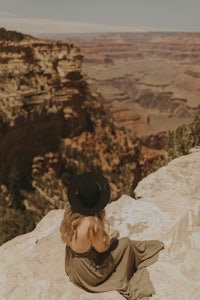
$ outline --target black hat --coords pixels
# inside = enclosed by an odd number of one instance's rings
[[[94,215],[98,212],[104,208],[109,201],[110,197],[110,188],[108,182],[104,176],[98,173],[92,172],[85,172],[73,178],[68,188],[68,199],[73,211],[80,213],[84,215]]]

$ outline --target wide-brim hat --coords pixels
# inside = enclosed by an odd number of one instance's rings
[[[73,212],[76,212],[85,215],[94,215],[100,211],[105,208],[110,199],[110,189],[109,184],[107,180],[101,173],[91,172],[86,172],[81,174],[74,177],[71,182],[68,188],[68,199],[71,206]]]

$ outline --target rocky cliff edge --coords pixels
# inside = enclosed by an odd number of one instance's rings
[[[200,204],[199,200],[200,188],[199,182],[200,174],[200,149],[195,149],[188,156],[183,156],[172,161],[166,166],[142,180],[138,185],[135,192],[136,199],[123,195],[119,200],[108,205],[106,209],[108,218],[112,226],[119,229],[120,236],[127,235],[134,240],[157,239],[162,240],[165,244],[165,250],[160,253],[158,262],[148,268],[157,294],[152,297],[152,300],[200,300],[200,269],[199,265],[200,257]],[[115,291],[98,294],[87,293],[71,284],[64,270],[64,255],[65,247],[60,239],[59,228],[63,214],[63,210],[54,210],[49,212],[32,232],[18,237],[0,246],[0,299],[32,299],[51,300],[64,299],[73,300],[77,299],[86,300],[98,300],[125,299]]]

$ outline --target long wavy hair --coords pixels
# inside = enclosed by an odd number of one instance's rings
[[[63,219],[60,227],[61,237],[63,241],[64,242],[68,244],[68,243],[72,241],[72,237],[75,236],[76,239],[76,232],[77,228],[81,223],[82,221],[86,216],[79,213],[73,212],[70,205],[68,203],[65,210]],[[104,231],[105,225],[109,223],[105,220],[105,211],[104,209],[100,211],[95,215],[93,216],[88,217],[90,218],[90,229],[95,233],[97,232],[98,228],[102,228]]]

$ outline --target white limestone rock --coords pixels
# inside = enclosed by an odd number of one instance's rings
[[[200,150],[176,159],[141,181],[136,189],[136,197],[141,199],[136,200],[128,196],[124,195],[117,201],[110,204],[106,207],[107,216],[111,224],[111,228],[119,230],[121,236],[128,236],[135,240],[159,239],[165,243],[165,249],[160,252],[159,260],[148,269],[157,294],[150,299],[155,300],[200,300],[200,294],[200,206],[199,195],[200,187],[199,183],[200,173]],[[60,239],[59,228],[64,210],[55,210],[50,212],[43,218],[34,231],[15,238],[0,247],[0,300],[22,300],[26,299],[33,300],[107,300],[120,300],[125,299],[116,291],[97,294],[88,293],[70,283],[64,271],[64,256],[65,246]]]

